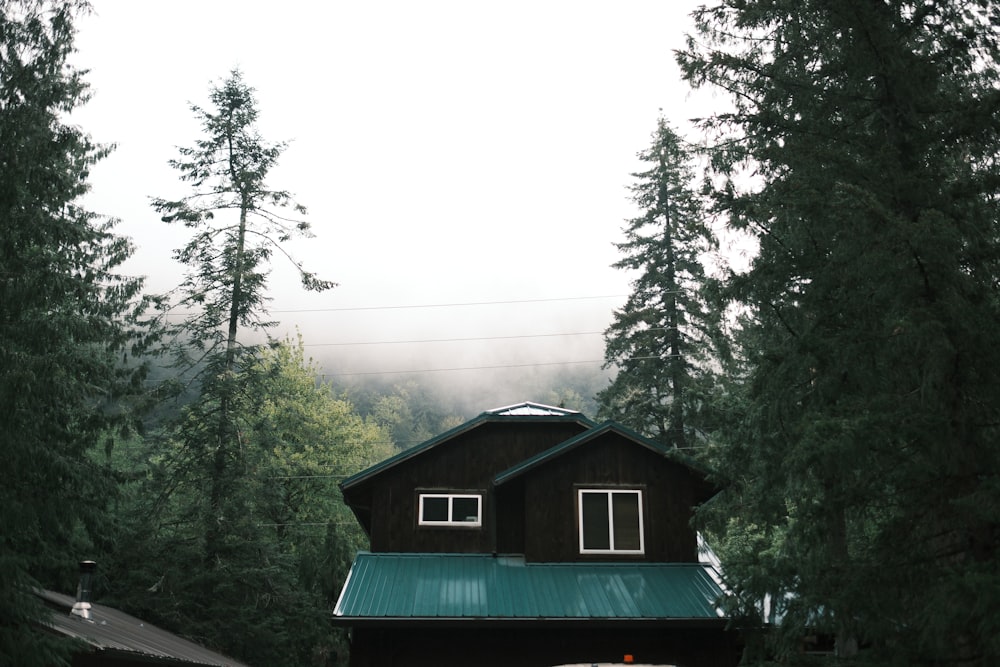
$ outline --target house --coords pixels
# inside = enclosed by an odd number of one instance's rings
[[[91,561],[83,561],[81,565],[80,585],[76,597],[47,590],[35,590],[36,594],[48,608],[49,614],[45,629],[51,632],[76,641],[77,647],[72,654],[71,667],[246,667],[246,665],[161,629],[145,621],[104,605],[91,604],[89,583],[95,564]]]
[[[370,537],[370,551],[358,553],[334,611],[334,623],[351,628],[351,666],[491,665],[548,666],[573,663],[627,662],[705,667],[729,667],[739,662],[738,640],[716,606],[722,592],[713,568],[699,561],[697,534],[691,526],[692,509],[716,493],[701,471],[674,452],[614,422],[595,423],[577,412],[529,402],[488,411],[468,422],[342,481],[343,498]]]

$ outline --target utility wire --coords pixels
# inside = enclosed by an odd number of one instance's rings
[[[487,370],[546,366],[569,365],[596,363],[603,363],[604,359],[586,360],[555,362],[545,362],[522,364],[442,368],[420,369],[393,371],[371,371],[336,373],[325,373],[321,375],[322,378],[335,377],[374,375],[409,374],[478,370]]]
[[[440,368],[380,371],[367,371],[332,373],[324,373],[320,374],[321,379],[350,376],[377,375],[410,374],[477,370],[490,370],[547,366],[572,365],[598,363],[606,363],[606,359],[581,360],[552,362],[542,362],[519,364],[504,364],[498,365]],[[659,356],[642,356],[630,357],[616,362],[661,360],[673,358],[682,358],[684,354],[674,354]]]
[[[343,342],[321,343],[303,343],[303,347],[338,346],[388,345],[395,344],[412,344],[458,342],[523,339],[553,337],[561,337],[595,335],[603,335],[605,331],[584,331],[582,332],[573,332],[530,334],[499,336],[428,339],[400,340]],[[642,330],[642,333],[649,332],[673,330],[677,327],[651,327]]]
[[[469,302],[459,302],[445,303],[360,307],[278,310],[271,310],[272,313],[337,312],[379,310],[412,309],[458,307],[518,304],[569,301],[590,300],[614,298],[621,298],[629,295],[599,295],[597,296],[566,297],[535,299],[512,300]]]
[[[560,297],[536,299],[507,300],[468,302],[458,302],[427,304],[418,304],[323,308],[269,310],[268,313],[280,314],[322,312],[341,312],[391,310],[462,307],[556,302],[561,302],[621,298],[629,295],[617,294],[615,295],[605,295],[570,297]],[[184,316],[198,314],[193,311],[177,311],[169,310],[164,314]]]
[[[603,334],[603,331],[587,331],[581,332],[531,334],[499,336],[453,338],[431,339],[399,340],[344,342],[322,343],[304,343],[303,347],[338,346],[386,345],[395,344],[411,344],[434,343],[462,342],[475,341],[503,340],[536,338],[578,336]]]

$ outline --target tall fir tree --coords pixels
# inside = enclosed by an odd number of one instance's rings
[[[274,452],[251,437],[247,403],[260,388],[259,372],[262,347],[247,342],[249,336],[265,334],[273,323],[267,320],[266,292],[269,261],[275,252],[292,262],[307,290],[324,291],[335,284],[318,278],[290,256],[283,245],[295,236],[311,237],[305,209],[287,191],[272,188],[267,181],[286,144],[266,142],[257,131],[258,106],[255,94],[237,69],[210,90],[210,107],[191,106],[205,133],[192,147],[180,149],[180,157],[170,162],[193,191],[180,199],[152,199],[164,222],[183,224],[194,232],[190,239],[174,256],[189,269],[180,288],[179,306],[189,312],[178,326],[177,365],[196,368],[200,394],[186,408],[170,433],[164,454],[173,464],[163,492],[173,496],[165,507],[183,522],[196,521],[201,533],[184,554],[196,585],[187,587],[182,609],[202,629],[205,642],[250,660],[263,649],[241,628],[270,594],[290,596],[295,590],[289,558],[259,525],[257,494],[260,482],[255,474]]]
[[[804,635],[827,632],[844,660],[882,664],[993,665],[1000,657],[1000,592],[1000,432],[1000,376],[990,370],[1000,365],[997,204],[1000,199],[998,52],[1000,9],[995,2],[861,0],[726,2],[696,12],[698,34],[678,57],[691,84],[717,86],[731,94],[732,111],[707,120],[706,127],[724,137],[716,146],[713,165],[729,180],[715,192],[717,205],[737,228],[754,232],[761,248],[749,271],[729,281],[730,294],[748,310],[742,351],[747,364],[745,410],[740,428],[729,434],[724,458],[726,490],[712,509],[728,534],[724,565],[747,611],[769,602],[777,627],[769,653],[794,662]]]
[[[605,365],[618,367],[618,373],[609,386],[598,394],[601,415],[622,422],[675,448],[689,448],[704,442],[709,422],[709,406],[718,381],[722,337],[720,312],[704,298],[709,282],[703,261],[717,246],[701,197],[695,189],[691,154],[675,131],[660,117],[649,148],[638,155],[650,168],[634,175],[633,200],[643,212],[624,227],[626,240],[616,245],[625,256],[613,265],[617,268],[639,272],[631,293],[605,333]]]
[[[44,613],[30,587],[59,581],[50,574],[60,569],[70,573],[85,554],[69,552],[73,534],[99,518],[106,490],[86,454],[121,418],[120,402],[141,381],[141,371],[121,364],[143,336],[138,319],[142,307],[141,281],[117,273],[133,249],[128,241],[114,233],[114,222],[81,209],[79,199],[88,191],[88,170],[108,152],[65,118],[89,96],[81,73],[67,62],[74,49],[74,19],[90,8],[86,2],[71,0],[1,0],[0,5],[0,416],[3,462],[0,495],[0,664],[60,665],[66,654],[53,649],[51,636],[36,625]]]

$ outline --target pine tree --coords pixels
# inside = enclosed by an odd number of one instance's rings
[[[301,659],[301,655],[289,649],[289,635],[277,631],[268,638],[241,631],[260,605],[274,595],[287,604],[290,597],[308,596],[296,587],[294,558],[260,528],[260,470],[268,469],[275,451],[253,436],[251,401],[260,391],[261,346],[247,343],[248,334],[264,335],[273,324],[267,320],[266,295],[268,264],[275,251],[292,262],[307,290],[324,291],[335,284],[318,278],[289,256],[283,245],[295,236],[310,237],[310,224],[302,217],[307,211],[287,191],[271,188],[266,181],[286,145],[266,142],[257,131],[258,106],[254,93],[236,69],[220,84],[211,88],[209,109],[192,106],[205,134],[170,163],[194,192],[177,200],[157,198],[151,202],[166,223],[181,223],[195,232],[174,257],[188,267],[178,305],[189,313],[175,329],[179,342],[176,363],[182,368],[195,369],[200,392],[169,432],[161,456],[166,460],[161,509],[183,525],[196,524],[198,531],[185,531],[183,558],[191,572],[183,595],[175,601],[176,623],[190,629],[194,620],[206,642],[245,658],[260,654],[265,643],[279,648],[269,662]]]
[[[673,447],[686,448],[703,442],[708,424],[707,406],[717,381],[721,333],[719,313],[704,299],[704,289],[710,284],[702,261],[717,245],[700,196],[695,192],[689,151],[663,118],[659,118],[651,147],[639,153],[639,158],[650,165],[646,171],[634,174],[633,199],[644,213],[628,222],[625,228],[626,241],[616,245],[625,256],[613,266],[639,272],[624,308],[615,312],[613,322],[605,333],[605,365],[618,367],[618,374],[609,386],[600,393],[601,415],[624,423]]]
[[[748,273],[731,279],[728,292],[745,307],[746,408],[740,428],[729,435],[725,452],[726,490],[713,508],[728,531],[727,573],[749,609],[769,598],[781,625],[771,649],[791,661],[805,633],[828,632],[840,656],[882,664],[989,665],[1000,661],[1000,602],[1000,447],[1000,377],[989,371],[1000,364],[998,280],[1000,272],[996,206],[1000,192],[997,4],[987,1],[969,3],[836,0],[824,2],[728,2],[696,12],[699,35],[678,58],[689,82],[720,87],[731,94],[733,111],[708,120],[707,128],[720,134],[713,163],[729,181],[714,194],[735,227],[754,232],[761,249]]]
[[[255,127],[259,113],[253,89],[244,83],[241,73],[234,69],[228,78],[209,92],[212,108],[190,107],[201,122],[206,135],[191,148],[180,148],[181,158],[170,162],[195,192],[179,200],[153,199],[153,205],[167,223],[182,223],[196,232],[186,245],[176,252],[175,258],[190,268],[180,288],[183,295],[179,305],[191,312],[177,329],[201,356],[196,360],[204,363],[201,402],[191,410],[202,413],[202,420],[192,417],[186,422],[197,427],[181,432],[194,450],[210,458],[210,508],[206,516],[206,563],[214,563],[224,537],[219,521],[239,467],[239,435],[230,414],[232,400],[241,391],[240,358],[254,355],[255,347],[241,345],[239,330],[264,331],[273,324],[265,320],[267,263],[275,250],[288,257],[281,244],[296,236],[311,236],[309,222],[285,216],[284,208],[303,216],[307,210],[293,200],[291,193],[269,187],[266,180],[286,145],[266,143]],[[320,279],[292,259],[307,290],[324,291],[335,284]]]
[[[0,415],[3,468],[0,499],[0,663],[23,665],[61,664],[60,653],[53,652],[51,636],[36,627],[43,612],[30,587],[51,583],[46,574],[60,569],[70,572],[83,554],[64,551],[76,529],[98,519],[106,491],[86,454],[121,419],[121,402],[141,379],[141,371],[121,365],[143,336],[137,314],[144,308],[140,281],[118,274],[119,267],[132,253],[130,242],[114,233],[114,222],[81,209],[79,199],[88,189],[88,170],[108,152],[76,127],[66,123],[66,115],[88,98],[83,75],[66,61],[74,49],[74,18],[89,9],[87,3],[70,0],[1,0],[0,5]]]

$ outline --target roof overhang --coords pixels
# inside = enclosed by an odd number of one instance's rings
[[[570,619],[559,617],[516,618],[408,617],[353,617],[333,616],[332,625],[343,627],[367,627],[450,628],[497,628],[512,629],[534,627],[544,623],[547,627],[582,629],[615,629],[627,626],[631,629],[645,628],[650,629],[722,629],[728,627],[730,619],[721,617],[712,619],[695,618],[691,619],[674,618]]]
[[[523,627],[540,623],[563,627],[723,627],[727,622],[718,605],[724,594],[707,566],[697,563],[605,562],[525,563],[523,558],[485,554],[397,553],[360,553],[356,558],[334,610],[335,624],[351,626],[389,625]]]

